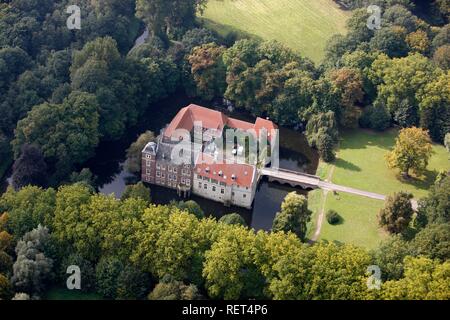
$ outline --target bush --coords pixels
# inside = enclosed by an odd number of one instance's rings
[[[230,225],[236,225],[247,226],[247,225],[244,219],[240,215],[236,213],[231,213],[233,214],[229,214],[222,216],[219,220],[219,222]]]
[[[363,115],[360,120],[360,126],[364,128],[368,128],[379,131],[383,131],[390,127],[392,118],[387,109],[383,106],[369,106],[365,111]]]
[[[341,220],[341,218],[339,214],[335,211],[333,210],[329,210],[326,215],[327,220],[329,224],[334,225],[338,224]]]

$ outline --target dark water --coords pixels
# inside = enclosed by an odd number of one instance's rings
[[[180,109],[192,103],[197,103],[208,107],[212,106],[188,98],[183,94],[177,94],[152,106],[147,114],[140,119],[139,124],[127,131],[127,135],[118,141],[101,143],[96,150],[96,156],[81,167],[88,167],[96,177],[99,191],[105,194],[115,194],[118,198],[122,195],[127,184],[138,182],[140,178],[130,174],[124,170],[124,163],[126,159],[126,149],[136,140],[139,135],[147,130],[159,133],[162,128],[171,121]],[[281,202],[288,193],[294,191],[306,195],[307,191],[293,188],[275,183],[270,183],[263,178],[258,188],[252,210],[235,207],[228,208],[219,203],[195,196],[191,198],[199,204],[207,214],[217,217],[230,213],[239,213],[251,227],[257,230],[270,230],[275,214],[280,210]],[[304,136],[298,132],[284,128],[280,128],[280,167],[312,174],[317,170],[318,156],[308,145]],[[167,204],[173,200],[180,200],[175,191],[151,185],[151,189],[153,202],[157,204]],[[254,118],[244,113],[235,112],[227,114],[242,120],[254,122]],[[0,185],[4,187],[7,183],[3,181]]]
[[[127,173],[124,169],[124,164],[126,157],[126,150],[131,143],[135,141],[140,134],[147,130],[157,133],[177,114],[180,109],[192,103],[212,107],[198,101],[194,101],[181,94],[154,105],[151,109],[139,122],[137,126],[129,130],[127,136],[119,141],[101,143],[96,152],[96,157],[87,162],[85,166],[89,168],[98,178],[97,182],[100,192],[107,194],[114,193],[117,197],[121,196],[127,184],[137,182],[140,178]],[[191,199],[197,202],[207,214],[217,217],[234,212],[241,214],[249,225],[257,230],[270,230],[276,213],[280,210],[280,205],[287,193],[294,191],[304,194],[308,192],[275,183],[270,183],[263,179],[258,189],[252,210],[235,207],[228,208],[218,203],[192,195]],[[317,154],[309,147],[303,135],[293,130],[280,128],[280,167],[287,169],[310,173],[316,173],[318,159]],[[174,199],[180,200],[175,191],[151,185],[152,199],[155,204],[167,204]],[[242,120],[255,121],[252,117],[244,113],[233,112],[229,115]]]

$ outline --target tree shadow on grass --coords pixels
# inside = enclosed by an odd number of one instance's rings
[[[352,163],[342,159],[337,159],[334,164],[335,164],[336,167],[341,168],[347,170],[359,172],[361,171],[361,168],[357,166]]]
[[[395,139],[399,132],[395,129],[390,129],[386,131],[382,132],[375,131],[366,129],[355,129],[353,130],[346,130],[342,132],[343,140],[344,140],[341,144],[341,150],[350,149],[365,149],[371,146],[390,151],[394,147],[395,143]],[[350,137],[355,136],[357,137]]]
[[[202,27],[207,27],[205,28],[211,29],[220,36],[225,39],[230,37],[235,39],[233,40],[250,39],[260,41],[262,42],[264,39],[257,35],[253,34],[231,25],[219,23],[210,19],[203,17],[199,17],[198,21]]]
[[[400,174],[397,175],[397,179],[403,183],[409,185],[413,186],[421,190],[429,190],[430,186],[432,186],[434,183],[438,175],[438,171],[434,170],[433,171],[427,170],[421,178],[414,177],[410,177],[406,178]]]

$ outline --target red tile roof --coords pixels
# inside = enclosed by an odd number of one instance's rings
[[[250,129],[254,129],[259,138],[259,130],[266,129],[270,134],[270,131],[278,128],[272,121],[258,118],[254,124],[244,121],[228,117],[220,112],[193,104],[192,104],[180,110],[164,132],[164,136],[170,138],[177,129],[184,129],[191,132],[194,126],[194,122],[202,122],[203,128],[208,129],[213,129],[221,131],[226,125],[231,128],[246,131]]]
[[[207,129],[211,129],[222,130],[228,120],[226,116],[220,112],[193,104],[190,105],[180,110],[180,111],[175,117],[165,131],[164,135],[167,137],[172,137],[176,129],[184,129],[190,132],[193,128],[195,122],[202,122],[203,128]]]
[[[246,164],[228,163],[215,163],[213,158],[211,156],[201,153],[196,162],[194,173],[199,175],[225,183],[228,186],[237,185],[241,187],[246,187],[251,188],[252,186],[256,168],[254,166]],[[236,178],[233,180],[233,176]]]

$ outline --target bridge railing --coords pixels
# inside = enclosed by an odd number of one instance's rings
[[[319,178],[318,176],[305,173],[295,171],[281,168],[264,168],[265,170],[275,172],[279,171],[280,172],[288,173],[311,178],[320,180],[320,176]]]

